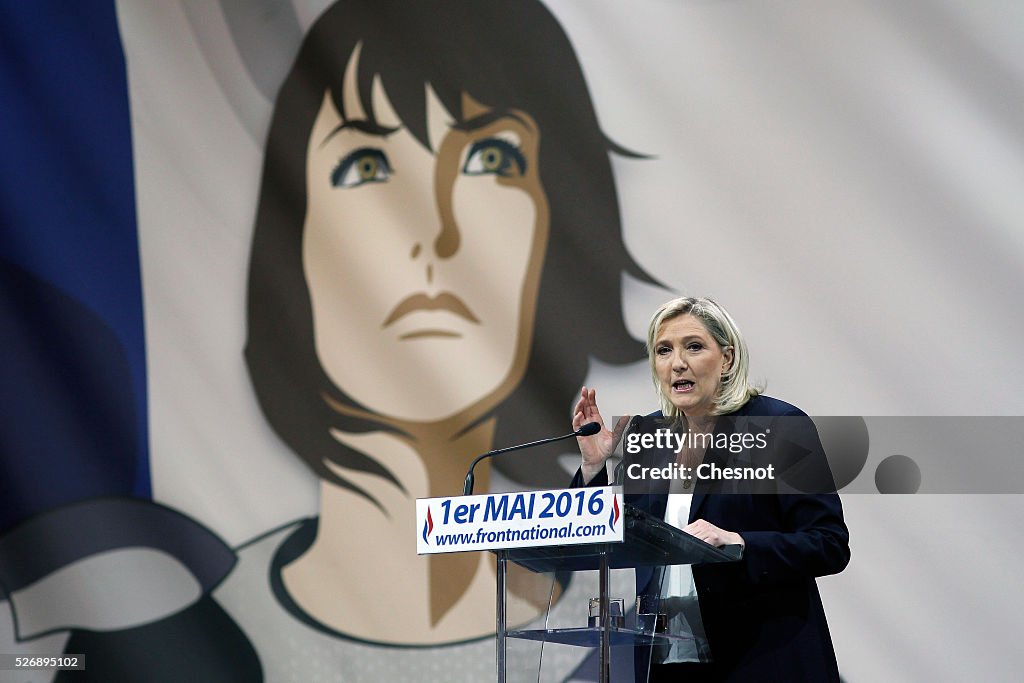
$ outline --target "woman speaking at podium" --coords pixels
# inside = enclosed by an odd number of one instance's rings
[[[626,467],[625,501],[714,546],[737,544],[744,548],[740,562],[666,567],[662,573],[637,570],[638,595],[658,595],[672,632],[693,636],[654,653],[650,663],[650,681],[839,681],[837,663],[815,578],[840,572],[849,562],[848,532],[826,460],[811,419],[793,405],[764,395],[748,379],[749,355],[740,331],[727,311],[712,299],[686,297],[667,302],[655,312],[648,327],[647,348],[652,375],[662,410],[632,422],[623,464],[630,465],[638,458],[651,467]],[[603,425],[598,435],[578,438],[582,459],[573,486],[600,486],[609,484],[606,463],[627,427],[628,415],[608,429],[598,409],[595,390],[584,386],[573,414],[573,428],[593,421]],[[767,452],[777,476],[774,480],[742,481],[743,468],[721,466],[750,461],[737,456],[739,450],[764,465]],[[638,443],[649,446],[659,430],[669,447],[639,451]],[[680,475],[672,479],[643,480],[655,469]],[[637,655],[640,681],[649,657]]]

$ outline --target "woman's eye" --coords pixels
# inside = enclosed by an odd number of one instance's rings
[[[521,151],[514,145],[508,141],[497,138],[488,138],[474,143],[470,149],[465,163],[462,172],[468,175],[480,175],[491,174],[506,177],[518,177],[524,175],[526,168],[526,161]]]
[[[373,148],[360,148],[347,155],[340,161],[331,174],[331,184],[335,187],[350,188],[357,187],[366,183],[385,182],[391,177],[392,170],[387,158],[383,151]]]
[[[687,347],[688,351],[695,353],[703,349],[703,345],[693,342],[695,343],[690,343]]]
[[[656,354],[661,355],[666,355],[666,354],[670,353],[670,351],[669,347],[663,347],[665,346],[661,347],[656,348]]]

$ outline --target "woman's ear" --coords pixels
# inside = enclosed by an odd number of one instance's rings
[[[731,369],[734,359],[734,351],[732,346],[728,346],[723,349],[723,358],[722,373],[723,375]]]

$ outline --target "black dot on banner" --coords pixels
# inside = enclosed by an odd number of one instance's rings
[[[816,417],[813,420],[831,468],[836,490],[841,489],[851,483],[862,471],[867,461],[870,440],[865,420],[861,417]]]
[[[903,455],[893,455],[884,459],[878,466],[875,473],[875,484],[879,492],[885,494],[912,494],[917,492],[920,487],[922,477],[920,469],[916,462],[910,457]]]

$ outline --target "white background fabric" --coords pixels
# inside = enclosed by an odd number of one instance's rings
[[[1017,348],[1024,331],[1018,298],[1024,284],[1024,129],[1020,124],[1024,101],[1024,4],[1010,0],[904,2],[691,0],[633,2],[549,0],[580,56],[602,125],[612,140],[652,158],[613,160],[627,246],[641,265],[675,291],[719,298],[740,322],[753,352],[753,374],[768,381],[768,392],[817,415],[1024,415],[1024,366]],[[129,70],[145,302],[154,497],[199,519],[233,544],[316,510],[315,480],[274,435],[258,411],[243,364],[245,281],[269,103],[252,89],[216,3],[122,1],[117,5]],[[1015,653],[1024,601],[1012,577],[1024,546],[1021,496],[848,496],[844,497],[854,559],[845,573],[819,581],[845,680],[1017,680]],[[626,368],[593,367],[587,383],[598,387],[607,414],[653,410],[657,405],[643,364]],[[629,327],[640,338],[651,310],[670,295],[659,289],[628,283],[624,304]],[[296,1],[299,22],[308,27],[324,2]],[[873,441],[865,473],[894,451]],[[234,107],[247,96],[250,131]],[[968,462],[987,453],[964,452]]]

